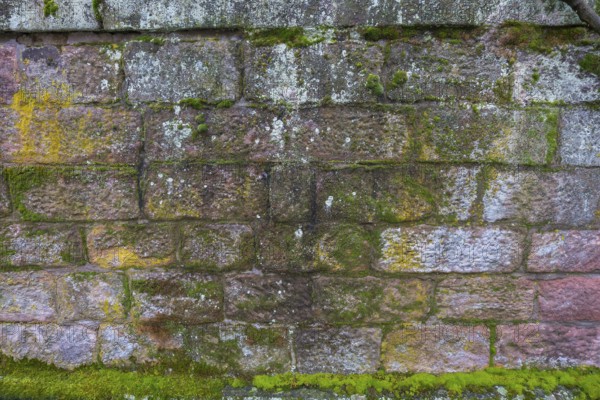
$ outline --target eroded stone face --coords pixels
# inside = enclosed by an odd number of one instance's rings
[[[23,31],[61,31],[96,30],[100,28],[98,21],[95,19],[94,14],[89,2],[85,0],[69,0],[61,1],[56,13],[46,17],[44,13],[44,2],[22,2],[18,0],[6,0],[3,4],[2,12],[0,15],[0,30]]]
[[[565,111],[562,115],[561,122],[563,127],[561,148],[560,155],[563,164],[581,166],[600,166],[600,112],[596,110],[578,109]]]
[[[18,89],[17,74],[17,51],[16,46],[12,45],[4,44],[0,46],[0,104],[10,103],[14,95]]]
[[[540,294],[539,298],[540,310],[540,315],[542,320],[551,321],[600,321],[600,305],[594,300],[600,288],[600,279],[593,277],[584,277],[574,276],[561,279],[557,279],[539,282]]]
[[[168,43],[161,45],[144,42],[132,42],[127,45],[124,52],[126,84],[128,98],[133,101],[169,101],[174,103],[187,98],[196,98],[208,101],[236,100],[239,96],[240,74],[237,68],[236,49],[236,44],[231,41],[208,40],[194,43]]]
[[[381,237],[382,241],[381,256],[376,268],[386,272],[512,272],[520,265],[522,254],[521,244],[525,237],[524,233],[495,228],[476,228],[472,229],[424,226],[413,228],[390,228],[382,232]]]
[[[489,360],[489,332],[486,326],[468,326],[441,324],[432,325],[410,324],[397,326],[385,335],[382,345],[382,362],[386,372],[414,373],[418,372],[433,373],[468,371],[482,369],[488,366]]]
[[[55,279],[50,273],[44,272],[5,272],[0,275],[0,320],[10,322],[49,322],[57,319],[56,294],[56,284]]]
[[[552,272],[556,271],[571,272],[592,272],[600,269],[600,232],[587,230],[577,231],[566,231],[556,231],[537,233],[533,233],[532,243],[527,266],[529,270],[536,272]]]
[[[298,372],[303,373],[336,373],[340,374],[361,373],[372,373],[376,371],[379,365],[381,330],[377,328],[314,328],[300,330],[296,333],[295,342],[295,348]]]

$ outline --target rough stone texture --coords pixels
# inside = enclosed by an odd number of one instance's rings
[[[514,164],[544,164],[553,160],[554,153],[548,138],[558,131],[558,111],[554,108],[529,108],[522,110],[511,110],[488,104],[473,105],[469,108],[451,107],[418,109],[412,129],[420,147],[418,154],[419,159],[426,161],[475,162],[487,161]]]
[[[85,263],[85,255],[80,234],[76,228],[67,225],[47,224],[12,224],[0,228],[0,266],[25,267],[34,266],[47,267],[77,265]]]
[[[313,46],[294,49],[282,44],[271,47],[256,47],[249,45],[245,46],[245,55],[246,63],[244,96],[249,100],[272,102],[284,102],[294,104],[316,103],[326,98],[335,103],[366,102],[375,101],[378,97],[366,88],[367,79],[370,74],[379,74],[383,57],[382,50],[375,46],[367,46],[366,43],[341,42],[339,43],[320,43]]]
[[[134,271],[130,277],[131,293],[133,300],[131,313],[137,319],[150,323],[168,320],[191,323],[198,323],[215,322],[222,319],[223,301],[223,286],[219,278],[199,273],[189,273],[170,271],[154,270],[152,271]]]
[[[10,213],[11,209],[10,204],[9,192],[7,184],[5,180],[4,172],[2,168],[0,168],[0,217],[5,216]]]
[[[181,164],[182,165],[168,165],[151,167],[146,178],[145,211],[150,218],[157,219],[175,219],[190,217],[214,220],[231,219],[254,220],[266,217],[268,200],[267,180],[268,174],[262,167],[257,166]]]
[[[600,366],[600,330],[597,326],[593,327],[563,326],[554,324],[523,324],[519,325],[498,325],[497,334],[495,364],[510,368],[519,368],[525,366],[535,366],[545,368],[561,368],[580,365]]]
[[[141,119],[138,113],[116,108],[80,107],[63,107],[61,103],[47,104],[38,101],[23,102],[18,106],[13,105],[13,110],[0,109],[0,114],[7,124],[0,126],[0,159],[7,162],[18,163],[54,163],[61,164],[112,163],[136,165],[138,158],[138,152],[141,145]],[[27,125],[21,124],[24,120],[28,121]]]
[[[561,139],[562,139],[560,155],[563,164],[582,166],[600,166],[600,111],[596,110],[578,109],[573,110],[566,110],[562,113],[561,122],[563,129]]]
[[[17,51],[16,46],[9,44],[2,44],[0,47],[0,104],[10,103],[14,95],[18,89],[18,83],[16,79],[17,73]]]
[[[373,222],[377,221],[392,222],[417,221],[436,214],[455,220],[464,220],[469,218],[471,208],[476,197],[477,189],[476,177],[477,169],[454,167],[440,169],[426,165],[411,166],[386,169],[346,168],[322,171],[317,177],[317,219],[322,220],[345,220],[359,222]]]
[[[234,268],[242,268],[250,266],[254,260],[254,237],[251,228],[245,225],[208,225],[186,224],[183,228],[183,243],[181,253],[182,261],[185,266],[197,266],[205,268],[214,268],[220,270]]]
[[[124,52],[127,95],[130,101],[170,101],[175,102],[188,98],[197,98],[208,101],[236,100],[239,95],[240,74],[236,66],[236,46],[234,42],[228,41],[207,40],[193,43],[168,43],[161,45],[145,42],[137,42],[129,43]]]
[[[382,279],[373,277],[355,278],[341,278],[319,277],[315,279],[314,295],[315,299],[315,313],[318,318],[332,323],[381,322],[390,322],[400,320],[413,320],[423,317],[429,310],[429,299],[432,288],[431,282],[415,279]]]
[[[565,278],[539,282],[539,296],[540,316],[542,320],[553,321],[600,321],[600,305],[596,300],[600,286],[600,278],[596,277],[575,277]]]
[[[381,337],[381,330],[377,328],[317,328],[298,330],[295,340],[295,349],[298,373],[339,373],[343,374],[358,373],[372,373],[376,371],[379,365]]]
[[[536,292],[535,283],[525,278],[505,277],[482,277],[464,278],[448,278],[439,283],[436,290],[436,300],[439,318],[451,320],[529,320],[534,318],[534,300]]]
[[[592,272],[600,269],[600,231],[584,231],[557,231],[538,233],[533,233],[531,248],[527,266],[529,271],[538,272],[552,272],[556,271],[573,272]]]
[[[59,311],[62,319],[70,321],[84,320],[103,321],[111,321],[124,319],[126,311],[125,306],[127,302],[124,286],[124,278],[121,274],[113,273],[75,272],[59,277],[57,283],[57,291]]]
[[[436,324],[438,325],[402,325],[394,328],[385,335],[382,345],[382,364],[387,372],[413,373],[417,372],[436,373],[466,371],[482,369],[488,366],[489,358],[489,332],[486,326],[468,326]]]
[[[315,179],[315,172],[312,168],[307,168],[301,165],[289,164],[274,167],[271,171],[270,188],[270,201],[272,218],[276,221],[291,222],[303,222],[310,221],[313,216],[312,202]]]
[[[314,269],[315,247],[314,249],[315,233],[314,226],[301,224],[289,226],[289,225],[276,224],[271,226],[266,226],[257,232],[258,258],[261,267],[268,270],[295,271],[310,271]]]
[[[18,0],[4,0],[0,10],[0,30],[19,31],[62,31],[85,30],[96,30],[100,27],[94,16],[89,0],[61,0],[56,14],[46,17],[44,14],[44,3],[41,1],[29,1],[25,2]]]
[[[471,228],[473,229],[423,226],[424,227],[391,228],[384,230],[381,235],[381,257],[376,267],[380,271],[391,272],[510,272],[518,268],[522,257],[522,249],[521,244],[526,236],[522,233],[498,228]]]
[[[14,205],[24,220],[71,220],[130,219],[138,216],[136,181],[135,170],[131,169],[69,168],[52,168],[24,167],[10,169],[9,182],[12,192]]]
[[[580,68],[579,63],[586,53],[599,55],[600,53],[593,51],[589,52],[582,49],[572,49],[565,52],[554,52],[548,55],[542,54],[519,52],[515,66],[514,89],[514,99],[521,103],[544,102],[554,102],[559,101],[567,103],[579,103],[600,100],[600,82],[597,76]],[[531,76],[534,69],[538,71],[539,80],[533,82]]]
[[[498,88],[508,77],[508,61],[490,51],[485,51],[483,43],[478,43],[471,40],[449,45],[443,41],[431,40],[430,36],[412,36],[408,42],[402,41],[394,42],[390,48],[389,58],[383,73],[387,97],[395,101],[413,102],[425,100],[450,100],[455,99],[487,102],[496,101]],[[393,84],[393,76],[399,71],[404,72],[406,79],[404,83]]]
[[[94,225],[87,232],[87,246],[90,262],[104,268],[149,267],[167,266],[175,263],[175,254],[176,248],[174,231],[174,226],[170,224],[134,224],[111,223],[113,224]]]
[[[82,325],[31,324],[0,324],[0,352],[17,360],[26,359],[37,359],[49,364],[53,364],[59,367],[69,369],[94,362],[95,348],[97,340],[97,334],[95,330]]]
[[[252,322],[304,322],[312,319],[312,283],[305,277],[288,277],[281,275],[263,275],[252,273],[246,273],[227,276],[225,280],[225,314],[228,319]]]
[[[495,170],[490,173],[490,182],[483,199],[483,217],[486,222],[494,222],[508,220],[517,220],[532,223],[557,223],[577,226],[587,224],[598,220],[600,205],[600,174],[593,170],[587,169],[576,169],[572,171],[547,172],[523,169],[514,170]]]
[[[525,3],[517,0],[469,1],[432,1],[380,2],[374,3],[367,0],[360,0],[349,2],[341,0],[298,0],[288,1],[278,0],[260,1],[253,0],[203,1],[181,0],[175,2],[164,0],[157,1],[105,0],[101,9],[105,28],[111,30],[129,29],[142,30],[172,30],[197,28],[268,27],[308,26],[393,25],[399,24],[414,25],[460,25],[499,24],[504,21],[515,20],[556,25],[580,23],[575,14],[567,5],[555,0],[548,2],[537,0]]]
[[[20,60],[21,72],[23,76],[23,81],[20,86],[22,93],[20,100],[34,101],[48,106],[53,102],[64,106],[73,103],[106,102],[112,102],[118,99],[122,72],[121,67],[122,51],[117,47],[109,46],[70,46],[58,47],[49,45],[40,47],[28,47],[22,51]]]
[[[0,275],[0,321],[19,322],[45,322],[54,320],[57,316],[55,295],[56,291],[56,283],[54,278],[51,274],[44,272],[5,272]]]

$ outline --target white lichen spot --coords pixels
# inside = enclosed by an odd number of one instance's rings
[[[326,211],[329,211],[331,208],[333,204],[334,199],[333,196],[328,196],[328,197],[325,203],[325,207]]]
[[[295,232],[295,236],[297,239],[301,239],[303,236],[303,230],[300,228],[298,228]]]

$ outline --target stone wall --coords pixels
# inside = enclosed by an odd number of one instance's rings
[[[330,0],[260,1],[3,0],[0,9],[0,139],[0,352],[17,359],[34,358],[66,368],[95,363],[111,366],[188,363],[199,370],[230,373],[333,372],[338,373],[467,371],[498,365],[506,367],[600,365],[600,93],[600,38],[582,26],[565,4],[549,1],[402,1]]]

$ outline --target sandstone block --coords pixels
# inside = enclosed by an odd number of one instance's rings
[[[531,320],[534,316],[534,300],[536,292],[535,283],[524,278],[502,277],[449,278],[439,283],[436,293],[436,299],[438,310],[438,316],[443,319],[462,320]]]
[[[600,320],[600,306],[596,300],[598,292],[600,289],[600,279],[596,277],[583,277],[576,276],[539,282],[540,294],[539,298],[540,314],[542,320],[553,321],[596,321]]]
[[[592,272],[600,269],[600,231],[582,230],[584,231],[558,231],[534,233],[528,262],[528,270],[536,272],[552,272],[556,271],[573,272]]]
[[[314,307],[317,318],[333,323],[377,322],[391,322],[401,320],[415,320],[424,316],[429,310],[429,299],[432,288],[431,282],[415,279],[382,279],[373,277],[353,278],[334,278],[321,276],[315,279],[315,287],[314,291],[315,301]]]
[[[314,189],[315,172],[310,168],[298,165],[290,165],[287,164],[275,166],[271,171],[270,189],[270,197],[271,213],[274,221],[293,222],[308,222],[312,217],[312,204]]]

